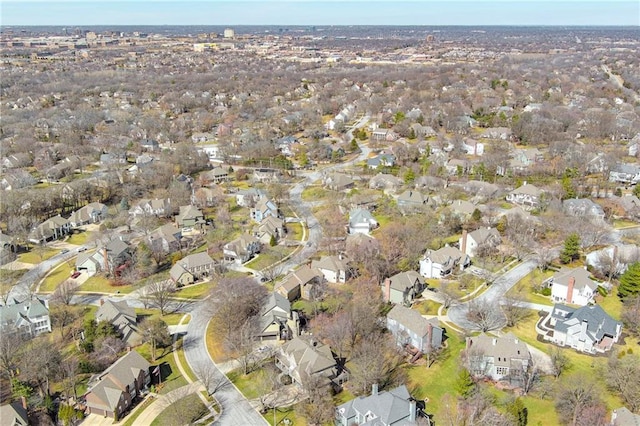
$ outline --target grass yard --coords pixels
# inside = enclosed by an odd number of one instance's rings
[[[520,397],[523,403],[527,409],[528,413],[527,418],[527,424],[534,426],[537,425],[559,425],[560,423],[555,408],[554,402],[551,398],[543,399],[540,395],[532,391],[529,395]],[[495,397],[498,406],[504,407],[505,403],[513,396],[513,393],[505,390],[501,390],[491,385],[486,385],[486,391]]]
[[[287,236],[289,240],[294,240],[301,241],[303,233],[302,224],[298,223],[287,223],[286,226],[287,232]]]
[[[214,362],[219,363],[225,362],[230,359],[226,353],[225,353],[222,340],[222,336],[217,331],[214,322],[210,321],[207,327],[206,334],[206,344],[209,354],[214,361]]]
[[[615,229],[619,229],[637,226],[639,225],[638,223],[630,220],[620,219],[614,219],[613,221],[613,225]]]
[[[208,295],[211,288],[211,282],[205,282],[203,283],[195,284],[180,288],[174,293],[174,297],[190,299],[199,299],[203,298]]]
[[[610,316],[617,320],[621,319],[623,305],[621,299],[617,295],[617,286],[614,286],[608,296],[604,297],[599,294],[597,294],[595,299],[597,304],[601,306]]]
[[[202,402],[197,394],[190,394],[173,403],[162,411],[151,423],[151,426],[173,426],[179,423],[184,424],[193,424],[208,413],[208,409]]]
[[[150,309],[136,308],[135,310],[140,322],[140,317],[155,318],[159,318],[163,320],[167,325],[178,325],[180,321],[184,314],[182,313],[167,313],[163,316],[160,315],[160,311],[157,309]],[[190,321],[187,321],[183,324],[186,324]]]
[[[115,286],[111,285],[111,282],[106,277],[99,275],[91,277],[81,285],[78,287],[78,291],[88,292],[103,293],[119,293],[126,294],[131,292],[137,288],[137,286],[131,285]]]
[[[257,270],[261,270],[283,259],[288,255],[294,250],[293,248],[280,246],[265,248],[258,256],[244,265],[249,268]]]
[[[423,300],[425,301],[420,301],[414,304],[411,308],[418,311],[422,315],[437,315],[438,309],[441,305],[433,300]]]
[[[173,390],[188,384],[186,380],[181,374],[175,363],[172,347],[170,346],[166,348],[156,348],[156,354],[157,360],[153,363],[151,355],[151,349],[150,344],[146,343],[135,348],[142,356],[154,365],[161,365],[162,384],[156,386],[156,391],[160,394],[165,394]]]
[[[227,375],[230,381],[233,382],[243,395],[249,400],[258,398],[261,394],[261,391],[256,384],[260,379],[261,375],[264,374],[262,369],[257,369],[244,376],[241,371],[236,369],[228,373]]]
[[[28,252],[19,254],[17,257],[17,260],[24,263],[37,264],[52,257],[60,252],[60,250],[53,249],[46,247],[34,247]]]
[[[408,377],[407,386],[413,396],[420,400],[428,398],[426,410],[429,414],[433,413],[435,418],[436,424],[444,423],[444,408],[442,405],[442,398],[447,394],[455,394],[454,385],[458,375],[459,356],[465,345],[463,337],[451,331],[448,331],[448,336],[446,353],[442,359],[437,361],[429,368],[423,365],[407,365],[406,369]]]
[[[512,296],[521,295],[527,302],[540,304],[549,306],[553,306],[553,303],[548,296],[533,292],[533,287],[538,285],[555,273],[549,270],[542,272],[537,268],[524,277],[513,287],[509,290],[508,295]]]
[[[71,267],[68,262],[66,262],[61,264],[47,275],[43,280],[39,290],[42,292],[53,292],[61,283],[70,278],[70,276],[74,268]]]
[[[295,406],[284,408],[277,408],[275,411],[276,416],[275,424],[274,421],[273,410],[268,410],[263,416],[267,422],[271,425],[277,425],[282,425],[285,419],[287,419],[290,421],[289,425],[294,426],[306,426],[307,424],[305,419],[296,415],[295,410]]]
[[[381,227],[382,227],[388,224],[394,220],[395,220],[395,218],[389,215],[375,214],[377,215],[373,215],[378,222],[380,226]]]
[[[317,201],[328,198],[334,194],[334,192],[325,189],[319,186],[307,186],[302,192],[301,196],[302,200],[307,201]]]
[[[177,354],[179,360],[181,364],[183,369],[187,375],[189,380],[190,378],[193,382],[197,380],[197,378],[186,359],[184,351],[182,347],[183,339],[181,336],[176,342]]]
[[[86,244],[89,234],[89,233],[82,231],[84,232],[75,232],[69,236],[69,237],[66,241],[67,243],[75,245],[82,245]]]

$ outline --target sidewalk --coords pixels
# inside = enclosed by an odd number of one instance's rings
[[[204,389],[200,382],[194,382],[181,387],[163,395],[157,395],[157,399],[148,406],[137,418],[135,422],[139,425],[150,425],[157,416],[167,407],[181,399],[189,395]]]

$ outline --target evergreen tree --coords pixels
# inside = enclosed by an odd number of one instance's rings
[[[580,239],[578,233],[571,233],[566,239],[564,243],[564,247],[560,254],[560,260],[563,264],[567,264],[574,260],[578,259],[580,256],[579,252],[580,250]]]
[[[470,397],[474,393],[475,389],[475,383],[470,373],[467,369],[463,368],[460,371],[457,379],[454,386],[456,391],[462,398],[466,399]]]
[[[404,175],[404,182],[408,184],[412,183],[415,179],[415,172],[412,170],[414,169],[408,169]]]
[[[630,265],[629,265],[627,270],[620,277],[619,281],[620,283],[618,291],[619,296],[623,298],[640,294],[640,262],[636,262]]]
[[[633,195],[637,196],[635,197],[640,197],[640,183],[636,184],[633,190]]]
[[[516,425],[521,426],[526,426],[527,424],[528,411],[521,399],[522,398],[517,398],[507,405],[507,412],[513,416],[516,421]]]

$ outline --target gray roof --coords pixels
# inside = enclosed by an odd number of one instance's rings
[[[429,258],[433,263],[437,263],[443,265],[447,265],[451,261],[455,263],[460,261],[466,255],[458,249],[450,246],[446,246],[434,251],[427,251],[425,254],[425,258]]]
[[[473,212],[477,207],[472,203],[468,201],[464,200],[455,200],[451,205],[451,209],[457,212],[459,212],[465,214],[472,214]]]
[[[611,426],[640,426],[640,415],[632,413],[630,410],[625,407],[623,407],[613,410]]]
[[[565,333],[572,327],[587,321],[587,336],[596,342],[600,342],[605,335],[610,336],[616,336],[618,326],[622,324],[615,320],[610,316],[598,305],[581,307],[576,309],[566,305],[560,304],[555,304],[551,315],[557,320],[555,330]]]
[[[480,244],[494,240],[498,242],[502,241],[499,233],[495,228],[481,228],[469,233],[469,237],[471,237],[479,244]]]
[[[604,216],[604,211],[601,206],[595,203],[589,199],[568,199],[563,201],[563,207],[565,211],[569,214],[574,215],[591,215]]]
[[[369,210],[358,208],[360,209],[354,209],[350,211],[349,222],[350,224],[367,223],[377,223],[377,222]]]
[[[509,367],[511,360],[518,359],[529,359],[531,356],[528,348],[526,344],[510,333],[500,337],[489,336],[483,333],[477,336],[467,338],[467,348],[470,348],[472,351],[477,350],[479,355],[490,357],[494,357],[494,365]]]
[[[119,301],[119,302],[107,300],[98,310],[96,313],[96,321],[106,321],[114,325],[122,334],[123,341],[132,342],[139,336],[137,330],[137,316],[134,309],[128,305],[127,300]]]
[[[418,191],[408,190],[398,196],[397,200],[399,203],[416,204],[420,205],[429,203],[429,196],[423,194]]]
[[[437,318],[433,318],[428,320],[415,310],[399,305],[395,305],[387,315],[387,317],[404,326],[404,328],[411,330],[417,335],[423,337],[427,335],[429,324],[434,327],[440,328],[439,323]]]
[[[214,260],[209,256],[207,252],[200,252],[198,253],[190,254],[179,261],[178,263],[182,264],[188,270],[202,266],[210,265],[214,263]]]
[[[42,300],[35,298],[34,299],[25,301],[18,303],[13,299],[13,303],[5,305],[0,305],[0,327],[3,327],[7,325],[14,325],[18,327],[24,322],[31,322],[31,319],[48,315],[49,311]]]
[[[99,397],[101,401],[105,402],[110,409],[116,408],[121,392],[131,383],[138,378],[140,371],[148,372],[151,365],[137,351],[131,351],[122,357],[101,373],[92,379],[95,384],[89,389],[87,393],[92,393]],[[95,382],[96,378],[99,382]]]
[[[424,285],[424,279],[418,272],[414,271],[407,271],[405,272],[401,272],[389,278],[391,282],[391,287],[392,289],[404,292],[408,288],[414,287],[416,280],[422,285]]]
[[[542,190],[535,186],[530,184],[525,184],[511,191],[511,194],[519,194],[530,195],[538,197],[542,194]]]
[[[561,285],[568,286],[570,278],[574,278],[575,280],[574,289],[581,290],[588,286],[594,292],[599,285],[589,278],[591,274],[584,268],[575,268],[573,269],[561,270],[553,276],[553,284],[557,283]]]
[[[263,331],[272,324],[277,321],[277,322],[286,323],[291,313],[290,303],[288,299],[276,292],[272,292],[263,305],[260,316],[260,330]]]
[[[336,272],[341,271],[347,271],[348,267],[347,262],[337,256],[324,256],[319,260],[313,260],[310,267],[314,268],[323,269]]]
[[[330,369],[334,369],[337,365],[332,353],[330,347],[308,336],[299,336],[285,344],[280,348],[282,353],[292,357],[296,365],[295,370],[299,375],[302,382],[305,378],[325,371]],[[284,359],[280,356],[280,360]]]
[[[410,417],[411,403],[410,401],[411,397],[405,385],[402,385],[389,391],[384,391],[367,396],[361,396],[345,403],[337,407],[337,411],[343,415],[347,419],[355,417],[356,413],[363,415],[370,413],[376,416],[375,418],[366,423],[358,423],[361,425],[376,425],[380,424],[389,425],[399,425],[408,424],[408,418]],[[404,420],[406,422],[399,423]]]
[[[27,413],[23,406],[22,406],[20,402],[13,402],[8,404],[4,404],[0,406],[0,423],[7,426],[27,426],[29,423]]]

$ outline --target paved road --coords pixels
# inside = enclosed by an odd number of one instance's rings
[[[183,339],[183,347],[187,361],[197,375],[200,365],[204,371],[206,365],[213,369],[213,373],[215,377],[214,382],[220,383],[224,378],[222,373],[211,359],[206,348],[205,335],[210,316],[206,311],[206,302],[201,302],[190,311],[191,319],[187,328],[187,333]],[[263,417],[251,406],[249,402],[238,390],[235,386],[230,384],[215,390],[215,397],[222,407],[222,414],[216,423],[223,425],[238,426],[245,425],[263,425],[267,424]]]

